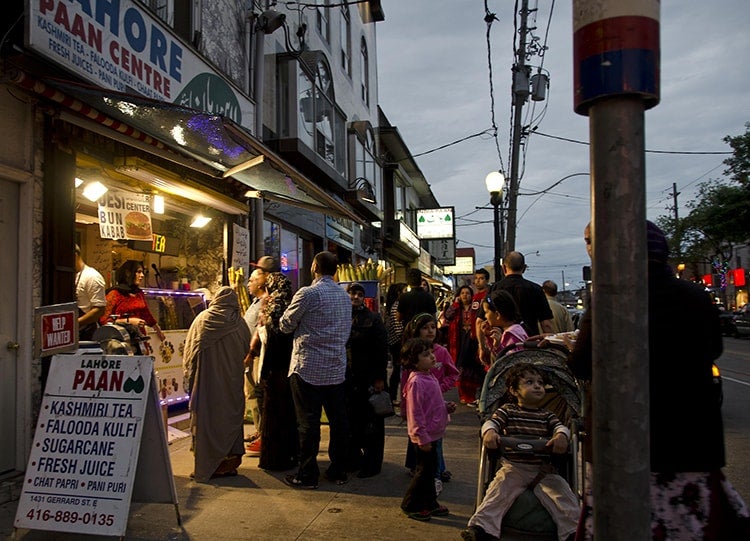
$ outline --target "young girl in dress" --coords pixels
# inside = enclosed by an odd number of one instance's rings
[[[485,321],[482,325],[482,330],[493,360],[506,347],[513,344],[522,343],[528,339],[528,335],[521,324],[521,320],[517,306],[512,296],[508,291],[497,290],[490,293],[483,302],[483,306],[485,314]]]
[[[408,517],[416,520],[427,521],[433,516],[445,516],[449,514],[449,510],[437,502],[434,479],[434,473],[437,468],[437,456],[436,441],[443,437],[448,421],[448,414],[455,411],[456,403],[444,401],[439,383],[431,371],[436,362],[432,344],[420,338],[412,338],[405,341],[401,351],[401,361],[408,374],[404,385],[407,423],[409,438],[416,451],[416,467],[414,475],[401,504],[401,508]]]
[[[426,313],[419,313],[407,325],[403,334],[404,340],[417,337],[427,341],[433,346],[433,350],[436,361],[431,370],[432,374],[436,377],[439,383],[441,392],[444,393],[454,387],[459,376],[459,372],[450,354],[446,348],[436,342],[437,330],[437,320],[433,315]],[[442,483],[450,480],[452,475],[446,468],[443,453],[442,439],[437,442],[438,467],[435,473],[437,494],[442,491]],[[408,445],[405,466],[413,471],[416,465],[416,457],[413,446]],[[405,373],[401,376],[405,378],[409,375]],[[405,410],[402,403],[402,416]]]

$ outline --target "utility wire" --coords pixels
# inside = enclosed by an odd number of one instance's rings
[[[484,20],[486,24],[486,33],[487,53],[488,69],[491,119],[492,131],[498,157],[500,169],[501,171],[505,169],[504,166],[498,136],[498,129],[495,118],[495,103],[493,77],[493,72],[491,54],[491,28],[494,21],[498,20],[495,14],[489,11],[486,0],[484,2],[485,13]]]
[[[677,151],[653,150],[645,149],[645,153],[667,154],[684,155],[723,155],[732,154],[732,152],[720,151]],[[533,128],[532,132],[538,135],[549,138],[588,146],[591,143],[583,141],[557,136],[552,135],[537,131]]]
[[[410,157],[414,158],[432,153],[449,147],[455,145],[473,138],[493,133],[491,129],[486,129],[486,130],[467,136],[446,144],[437,147],[417,154],[414,154]]]

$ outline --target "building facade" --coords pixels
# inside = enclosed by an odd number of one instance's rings
[[[355,264],[368,258],[389,260],[394,268],[420,266],[427,277],[439,272],[414,233],[413,209],[438,205],[426,181],[397,133],[378,108],[376,24],[385,20],[379,0],[344,6],[321,0],[316,6],[292,7],[269,2],[178,0],[133,0],[80,2],[13,0],[7,3],[0,47],[0,133],[5,143],[0,150],[1,238],[6,249],[0,271],[6,279],[0,311],[0,432],[7,438],[0,451],[0,483],[25,469],[49,359],[35,354],[34,309],[75,301],[74,246],[78,244],[87,263],[97,269],[112,286],[118,265],[129,259],[141,260],[147,273],[145,286],[168,297],[178,290],[188,298],[198,288],[212,290],[228,280],[229,268],[249,270],[247,262],[271,254],[296,287],[309,283],[312,256],[323,248],[337,252],[341,260]],[[148,229],[132,229],[124,205],[139,209]],[[90,193],[97,184],[106,189],[105,195]],[[209,220],[197,228],[199,217]],[[0,499],[13,496],[0,491]]]

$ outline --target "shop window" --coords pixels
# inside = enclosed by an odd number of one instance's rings
[[[299,286],[299,264],[300,260],[298,235],[285,229],[281,229],[280,236],[280,265],[281,271],[292,283],[293,289],[296,290]]]
[[[264,255],[270,255],[278,260],[280,251],[280,228],[279,224],[268,220],[264,220],[263,228],[264,248]]]
[[[340,30],[340,39],[341,69],[351,78],[351,24],[349,8],[346,4],[341,7]]]
[[[365,104],[369,107],[369,59],[367,45],[365,39],[362,37],[360,51],[360,76],[361,98]]]

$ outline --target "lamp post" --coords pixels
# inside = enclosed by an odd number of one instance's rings
[[[502,273],[502,262],[503,252],[504,234],[502,230],[502,222],[500,214],[500,208],[505,180],[504,175],[498,171],[493,171],[488,174],[485,179],[486,187],[491,196],[490,201],[493,207],[494,241],[494,278],[495,282],[500,280]]]

